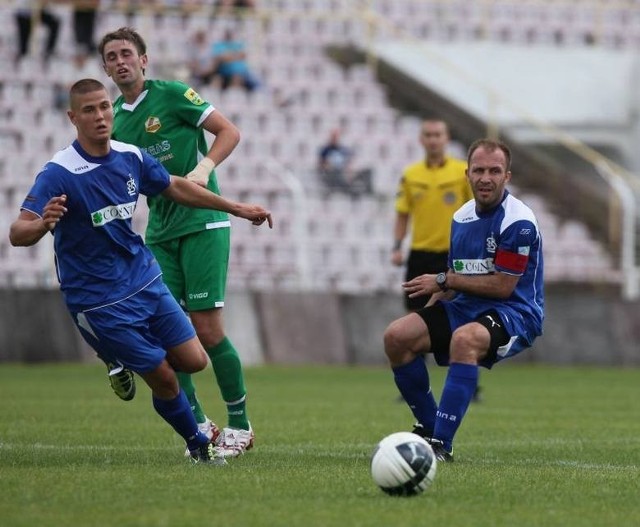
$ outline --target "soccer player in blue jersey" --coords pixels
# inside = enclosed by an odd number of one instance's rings
[[[479,366],[487,368],[526,349],[542,332],[544,310],[542,240],[534,213],[505,188],[511,177],[510,167],[511,153],[505,143],[483,138],[469,147],[467,174],[474,198],[462,206],[453,216],[447,273],[421,275],[403,284],[404,290],[412,297],[433,294],[427,306],[392,322],[385,331],[384,348],[394,375],[395,382],[417,421],[414,431],[427,438],[440,461],[453,461],[453,441],[477,386]],[[438,365],[449,367],[439,404],[432,393],[427,369],[421,355],[432,352]]]
[[[15,246],[31,246],[49,232],[53,233],[57,271],[64,300],[83,338],[92,346],[103,361],[120,365],[139,374],[151,388],[155,411],[184,438],[192,460],[209,463],[224,462],[218,458],[210,440],[198,427],[186,396],[179,386],[175,371],[196,372],[206,368],[207,356],[189,319],[162,281],[160,268],[140,236],[132,230],[131,219],[140,193],[150,196],[159,195],[192,207],[222,210],[260,225],[266,221],[272,226],[271,214],[261,206],[232,202],[183,178],[171,176],[159,162],[135,146],[111,140],[113,109],[106,88],[98,80],[84,79],[71,86],[69,118],[77,130],[77,138],[70,146],[56,154],[42,169],[22,205],[18,218],[11,224],[10,241]]]

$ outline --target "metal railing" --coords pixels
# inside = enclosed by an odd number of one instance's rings
[[[307,197],[305,189],[299,178],[287,167],[271,156],[266,161],[266,168],[272,175],[276,176],[291,193],[293,206],[293,223],[292,232],[296,247],[296,256],[297,286],[302,291],[309,291],[312,287],[312,268],[310,260],[310,255],[307,229],[308,219],[308,214]]]

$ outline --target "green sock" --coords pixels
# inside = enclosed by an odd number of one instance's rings
[[[227,407],[228,417],[228,426],[248,430],[249,424],[246,409],[246,393],[241,362],[237,352],[226,336],[220,343],[206,350],[211,360],[215,376],[223,399]]]
[[[205,415],[195,393],[195,387],[192,381],[191,374],[180,372],[176,372],[179,383],[186,396],[197,423],[204,423],[206,419]]]

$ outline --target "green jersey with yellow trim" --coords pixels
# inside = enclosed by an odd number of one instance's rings
[[[114,103],[114,115],[113,138],[140,147],[161,162],[171,175],[186,176],[208,152],[208,148],[202,124],[214,109],[212,105],[201,98],[198,93],[184,83],[176,81],[146,80],[143,91],[132,104],[127,104],[121,95]],[[146,243],[158,243],[217,226],[228,226],[228,216],[225,212],[185,207],[159,195],[147,198],[150,212],[146,235]],[[209,178],[208,189],[220,195],[215,172]]]

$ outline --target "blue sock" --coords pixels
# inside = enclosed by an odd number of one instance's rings
[[[190,450],[194,450],[204,443],[208,441],[206,435],[199,432],[197,424],[188,400],[183,390],[181,388],[178,396],[171,400],[165,400],[152,397],[154,407],[157,413],[167,422],[172,426],[177,433],[185,439],[187,446]]]
[[[436,418],[437,405],[431,389],[428,372],[423,357],[419,356],[407,364],[392,369],[396,385],[412,412],[418,422],[425,428],[426,432],[430,434],[433,432]]]
[[[448,451],[452,451],[452,443],[455,434],[471,401],[478,383],[478,366],[458,363],[451,363],[449,368],[436,416],[434,432],[434,438],[441,440]]]

